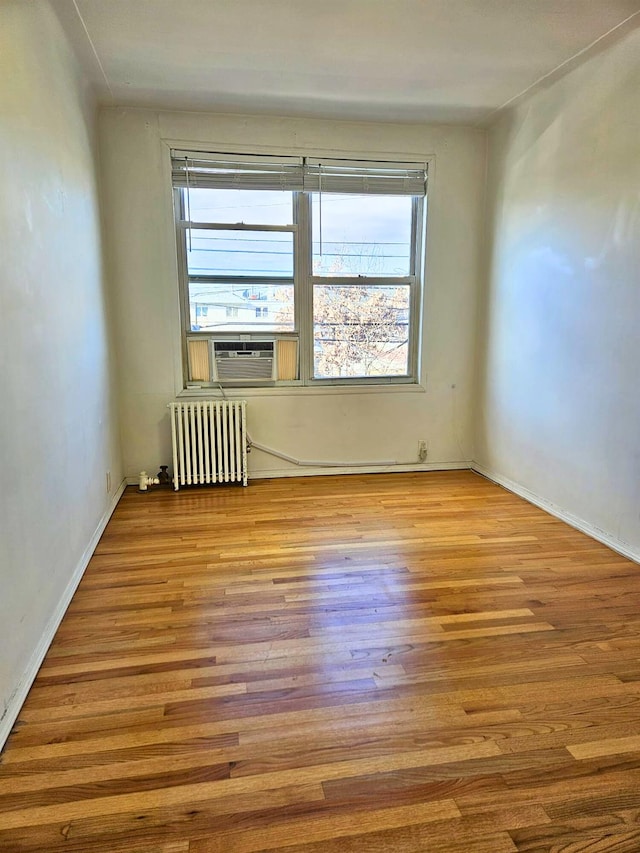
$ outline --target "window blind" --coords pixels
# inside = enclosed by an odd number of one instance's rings
[[[219,154],[198,152],[172,151],[172,178],[174,187],[233,189],[253,189],[385,195],[426,196],[427,172],[426,164],[413,163],[379,162],[293,157],[281,157]]]
[[[255,157],[240,155],[209,154],[172,151],[172,179],[174,187],[233,189],[275,190],[301,191],[303,187],[303,160],[299,157]]]
[[[426,196],[427,173],[425,164],[385,162],[372,162],[306,158],[304,172],[304,191],[316,192],[388,195]]]

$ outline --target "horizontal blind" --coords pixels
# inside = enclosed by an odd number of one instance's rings
[[[362,194],[420,196],[426,195],[427,170],[425,164],[386,162],[375,162],[307,158],[305,162],[304,189],[311,192],[346,193]]]
[[[385,195],[422,196],[426,195],[427,175],[426,164],[415,163],[379,162],[292,157],[251,156],[179,151],[173,150],[172,155],[172,180],[175,187],[278,190]]]
[[[186,187],[187,183],[192,188],[275,190],[301,191],[303,187],[303,161],[301,157],[256,157],[241,155],[208,154],[178,151],[172,151],[172,178],[174,187]]]

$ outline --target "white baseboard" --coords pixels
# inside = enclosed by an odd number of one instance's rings
[[[308,476],[322,476],[346,474],[363,474],[441,471],[446,470],[470,470],[471,464],[467,461],[414,463],[385,465],[369,465],[365,467],[355,465],[351,466],[326,466],[328,467],[293,465],[281,468],[253,470],[248,472],[248,480]],[[126,481],[127,485],[138,485],[139,477],[128,477]],[[150,486],[151,491],[155,488]]]
[[[261,479],[308,476],[322,476],[348,474],[361,474],[422,472],[446,470],[461,470],[470,468],[470,463],[465,461],[453,462],[411,463],[404,464],[359,466],[330,466],[326,467],[308,466],[289,466],[285,468],[265,469],[249,472],[249,479]]]
[[[536,494],[525,487],[478,463],[472,462],[470,466],[472,470],[521,497],[530,503],[542,509],[571,526],[610,548],[625,557],[640,564],[640,553],[627,543],[618,539],[605,531]]]
[[[101,536],[126,486],[124,479],[113,496],[109,505],[99,522],[68,583],[53,614],[49,621],[20,681],[10,697],[4,714],[0,722],[0,752],[10,733],[57,630],[79,584]]]

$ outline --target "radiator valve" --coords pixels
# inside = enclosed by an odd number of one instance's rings
[[[159,485],[160,481],[158,477],[149,477],[145,471],[141,471],[139,479],[139,492],[147,492],[149,485]]]
[[[160,465],[160,470],[156,476],[157,480],[160,485],[171,485],[171,477],[168,472],[168,466],[164,465]]]

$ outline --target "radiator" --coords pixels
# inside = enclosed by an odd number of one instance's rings
[[[246,401],[200,401],[169,404],[171,415],[173,459],[173,484],[176,491],[184,485],[230,482],[241,482],[246,487],[247,478]]]

